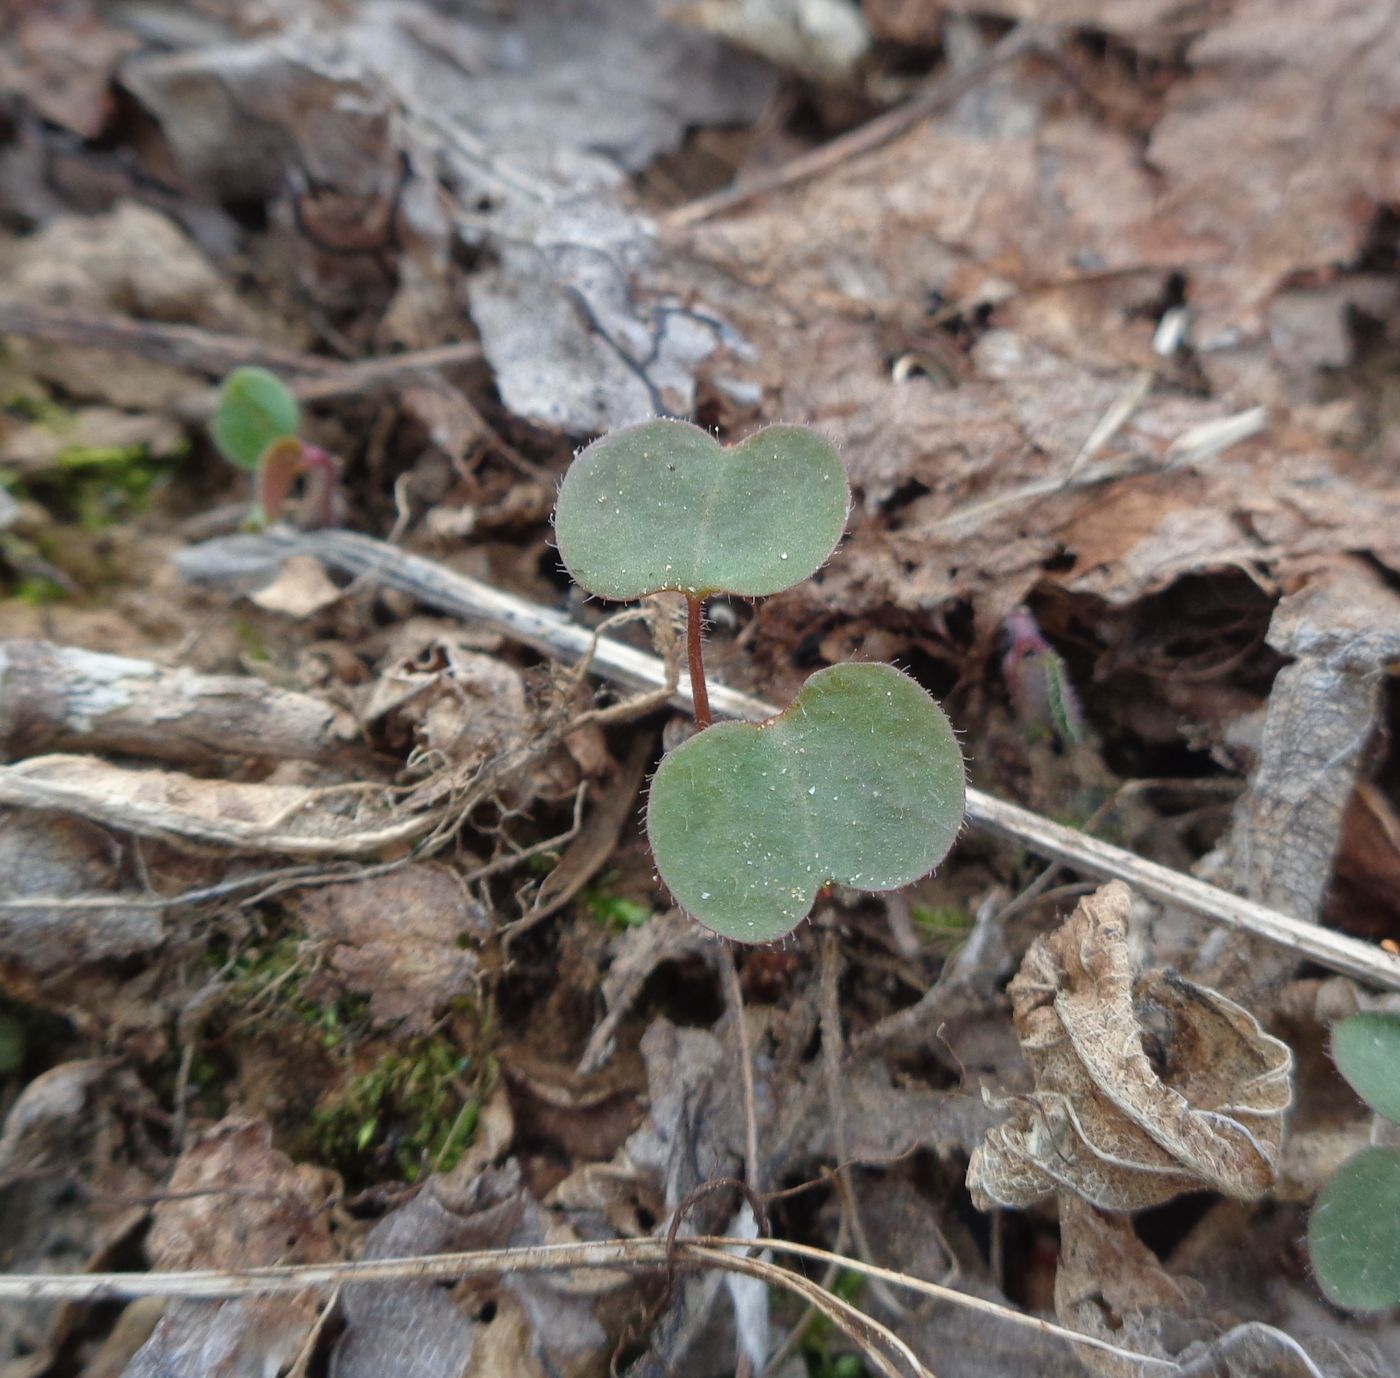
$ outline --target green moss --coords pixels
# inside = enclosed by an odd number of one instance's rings
[[[61,406],[42,394],[19,391],[0,398],[0,408],[19,419],[58,430],[70,421],[69,413]]]
[[[443,1173],[455,1166],[474,1137],[481,1104],[495,1074],[490,1058],[468,1050],[444,1033],[392,1043],[374,1029],[367,996],[346,993],[328,1001],[308,997],[306,986],[313,969],[303,937],[289,933],[238,955],[229,976],[235,1023],[254,1015],[253,1030],[264,1036],[312,1038],[327,1055],[330,1086],[290,1146],[294,1157],[314,1159],[338,1170],[352,1191],[389,1178],[415,1181],[425,1168]],[[482,1027],[482,1015],[471,998],[461,997],[450,1004],[451,1025]],[[210,962],[226,963],[213,950]]]
[[[348,993],[329,1001],[313,1000],[306,995],[305,980],[311,970],[302,936],[291,932],[263,946],[247,950],[234,961],[230,979],[230,995],[237,1008],[264,1010],[264,1023],[295,1022],[315,1032],[322,1047],[331,1052],[369,1032],[369,997]]]
[[[454,1168],[474,1136],[482,1097],[490,1080],[490,1069],[441,1036],[416,1040],[403,1050],[383,1054],[365,1073],[352,1077],[316,1111],[308,1128],[308,1146],[316,1158],[337,1169],[352,1186],[373,1180],[394,1169],[406,1181],[416,1181],[426,1163],[430,1171],[447,1172]],[[465,1101],[460,1088],[470,1091]]]
[[[602,876],[598,885],[584,888],[579,892],[578,903],[583,912],[601,926],[621,930],[638,927],[646,923],[652,916],[653,910],[645,904],[619,896],[611,887],[616,886],[620,878],[617,871],[609,871]]]
[[[170,482],[189,446],[169,455],[155,456],[143,445],[107,447],[71,446],[59,452],[56,466],[20,477],[7,475],[5,485],[17,499],[34,501],[44,507],[58,523],[75,524],[88,532],[100,532],[145,511],[156,493]],[[45,425],[62,435],[64,423],[45,420]]]
[[[585,910],[594,921],[605,927],[621,930],[639,927],[647,922],[652,916],[652,909],[644,904],[599,891],[585,890],[580,895],[580,901]]]

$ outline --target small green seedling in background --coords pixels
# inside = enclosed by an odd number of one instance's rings
[[[1063,659],[1046,640],[1029,608],[1015,608],[1003,625],[1009,643],[1001,668],[1019,723],[1034,737],[1043,739],[1048,730],[1066,748],[1084,739],[1083,715],[1077,695],[1069,678]]]
[[[1358,1311],[1383,1311],[1400,1305],[1400,1149],[1375,1147],[1362,1150],[1342,1166],[1319,1195],[1309,1223],[1308,1238],[1313,1264],[1323,1291],[1336,1305]],[[1363,1013],[1344,1020],[1334,1027],[1332,1052],[1342,1074],[1371,1109],[1388,1121],[1400,1125],[1400,1013]]]
[[[210,431],[216,448],[231,463],[256,475],[258,506],[256,521],[279,521],[298,479],[306,479],[310,523],[321,527],[335,524],[339,490],[339,467],[332,454],[297,437],[301,417],[296,399],[276,375],[262,368],[246,367],[235,370],[224,380]]]
[[[702,652],[702,604],[718,593],[751,597],[782,591],[814,573],[835,549],[849,510],[849,490],[839,456],[824,439],[804,427],[772,426],[727,450],[701,428],[676,420],[654,420],[607,435],[581,451],[561,486],[555,521],[560,554],[576,583],[604,599],[630,599],[672,590],[687,598],[690,681],[699,733],[665,757],[651,784],[646,822],[659,873],[682,908],[714,932],[738,941],[761,944],[783,938],[807,915],[821,887],[832,882],[868,890],[894,889],[927,874],[946,854],[961,824],[964,805],[964,766],[950,724],[934,700],[916,682],[889,665],[833,666],[811,677],[790,707],[766,723],[711,723]]]

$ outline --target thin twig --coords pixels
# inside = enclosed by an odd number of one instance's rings
[[[231,537],[209,545],[251,556],[261,554],[271,564],[292,554],[311,554],[330,567],[351,575],[371,574],[381,586],[397,589],[440,611],[484,623],[550,655],[573,661],[591,652],[594,671],[631,688],[660,689],[667,684],[667,668],[658,657],[593,633],[562,615],[361,535],[342,531],[306,532],[277,529],[258,536]],[[1256,934],[1322,966],[1392,990],[1400,990],[1400,957],[1337,931],[1291,917],[1051,821],[1021,807],[969,787],[966,794],[968,823],[1017,841],[1043,856],[1100,879],[1122,879],[1152,901]],[[778,708],[722,684],[710,685],[715,715],[758,722],[775,716]],[[197,571],[203,546],[178,556],[177,562]],[[671,701],[691,709],[688,686],[680,685]]]
[[[661,219],[665,228],[684,229],[735,209],[753,200],[824,174],[842,163],[877,150],[934,113],[949,106],[980,84],[992,71],[1045,44],[1045,31],[1024,22],[1009,32],[981,58],[966,67],[940,76],[922,93],[903,104],[834,139],[771,170],[673,210]]]
[[[36,339],[48,343],[108,350],[190,369],[216,376],[242,364],[256,364],[295,376],[333,373],[345,367],[341,360],[300,352],[238,335],[123,316],[79,312],[11,301],[0,303],[0,334]]]
[[[352,361],[290,349],[246,336],[119,315],[89,313],[13,302],[0,302],[0,333],[52,343],[120,352],[217,376],[239,365],[256,364],[291,376],[291,384],[304,400],[316,400],[354,392],[405,376],[479,361],[483,356],[479,342],[459,341],[422,349]]]

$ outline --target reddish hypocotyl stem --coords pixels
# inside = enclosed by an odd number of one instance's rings
[[[339,495],[340,464],[337,458],[320,447],[303,444],[303,471],[307,476],[306,492],[313,521],[319,529],[337,525],[337,502]]]
[[[689,668],[696,725],[702,729],[710,726],[713,721],[710,708],[704,670],[701,633],[703,619],[701,598],[696,595],[687,595],[688,619],[688,650]]]
[[[308,525],[326,527],[335,525],[338,494],[339,465],[335,457],[319,447],[305,443],[294,437],[283,437],[268,447],[260,462],[258,477],[259,501],[265,520],[272,522],[280,520],[297,478],[306,479],[306,506],[309,516]]]

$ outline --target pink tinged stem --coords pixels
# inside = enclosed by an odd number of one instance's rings
[[[258,497],[264,520],[271,522],[279,521],[298,478],[306,478],[307,497],[313,525],[320,527],[335,525],[339,478],[339,466],[334,456],[319,447],[306,444],[295,437],[285,437],[272,443],[261,457],[258,470]]]
[[[713,721],[711,713],[704,670],[701,633],[703,616],[701,598],[695,595],[687,595],[688,621],[688,647],[689,669],[696,724],[701,729],[709,727]]]

